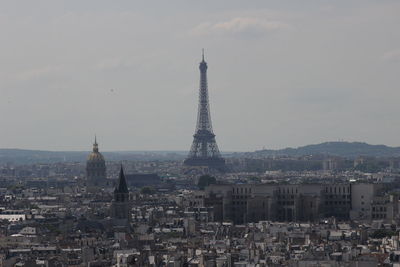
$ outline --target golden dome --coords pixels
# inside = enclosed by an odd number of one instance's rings
[[[95,143],[93,145],[93,149],[92,153],[90,153],[87,159],[87,161],[96,162],[102,161],[103,162],[105,161],[103,156],[99,151],[97,141],[95,137]]]
[[[87,161],[104,161],[104,159],[103,155],[99,152],[94,152],[90,153],[87,159]]]

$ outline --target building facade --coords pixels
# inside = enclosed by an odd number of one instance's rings
[[[381,218],[393,219],[398,213],[398,207],[396,197],[383,194],[383,184],[345,183],[333,183],[331,184],[265,184],[211,185],[203,192],[203,199],[199,202],[199,195],[196,196],[197,201],[188,201],[193,206],[200,205],[213,208],[213,217],[215,221],[231,221],[237,224],[267,220],[274,221],[316,221],[323,218],[334,217],[340,220],[352,219],[357,220]]]

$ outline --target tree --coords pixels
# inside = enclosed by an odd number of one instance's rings
[[[204,175],[199,178],[197,186],[198,186],[200,190],[204,190],[205,188],[211,184],[216,184],[216,178],[208,175]]]
[[[398,232],[392,230],[384,229],[379,229],[375,231],[370,235],[373,238],[380,238],[389,237],[393,236],[398,235]]]
[[[155,193],[155,189],[151,187],[145,186],[147,187],[142,187],[140,192],[142,193],[140,194],[145,194],[150,195]]]

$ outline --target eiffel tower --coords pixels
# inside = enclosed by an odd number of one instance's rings
[[[204,49],[202,55],[202,60],[199,67],[200,71],[200,80],[199,101],[197,123],[193,141],[188,157],[184,160],[184,165],[191,166],[200,166],[209,167],[210,169],[225,170],[225,161],[221,156],[215,139],[215,135],[213,132],[210,114],[207,79],[207,64],[204,59]]]

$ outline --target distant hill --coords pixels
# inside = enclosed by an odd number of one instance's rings
[[[12,149],[0,149],[0,164],[10,163],[17,164],[47,163],[66,162],[85,162],[88,155],[89,155],[90,151],[48,151],[34,150]],[[180,151],[118,151],[116,152],[101,152],[107,161],[137,160],[183,160],[187,153]]]
[[[276,150],[272,150],[266,149],[253,152],[248,152],[222,153],[225,158],[234,157],[244,157],[257,158],[275,156],[295,156],[318,155],[326,155],[339,156],[347,158],[354,158],[358,156],[385,157],[400,157],[400,147],[391,147],[383,145],[372,145],[361,142],[326,142],[320,144],[308,145],[296,148],[288,148]],[[10,163],[17,164],[47,163],[66,162],[84,162],[91,151],[50,151],[34,150],[12,149],[0,149],[0,164]],[[187,155],[187,151],[118,151],[114,152],[102,152],[107,161],[114,161],[133,160],[137,161],[156,160],[164,161],[165,160],[183,160]]]
[[[383,157],[400,157],[400,147],[391,147],[384,145],[372,145],[362,142],[325,142],[325,143],[309,145],[304,146],[296,148],[288,148],[277,150],[270,150],[266,149],[248,153],[244,153],[248,156],[253,157],[284,156],[294,156],[317,155],[326,155],[339,156],[347,158],[354,158],[360,156]]]

